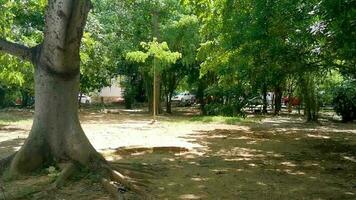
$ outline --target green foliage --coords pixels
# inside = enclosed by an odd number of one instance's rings
[[[281,0],[277,1],[263,0],[256,1],[250,0],[156,0],[152,1],[144,0],[92,0],[94,7],[89,16],[81,47],[81,93],[90,93],[110,84],[111,79],[119,75],[123,76],[124,95],[128,106],[137,99],[148,100],[151,96],[153,74],[154,68],[159,76],[159,81],[168,101],[177,88],[196,92],[199,102],[208,114],[241,115],[246,99],[269,92],[277,91],[281,94],[287,90],[289,95],[294,95],[298,89],[305,108],[311,108],[317,113],[320,101],[325,105],[330,104],[334,89],[344,80],[354,79],[356,74],[355,5],[355,0],[309,0]],[[22,1],[0,0],[0,36],[32,47],[42,41],[44,26],[44,12],[47,0],[34,0]],[[2,102],[12,102],[16,95],[29,96],[33,94],[33,70],[31,64],[23,62],[11,56],[0,54],[0,81]],[[290,84],[290,80],[296,83]]]
[[[168,65],[170,64],[174,64],[180,57],[181,59],[181,54],[178,52],[171,52],[166,42],[159,43],[156,38],[152,39],[154,40],[147,43],[143,42],[142,41],[141,45],[145,52],[141,51],[138,51],[130,52],[126,54],[126,58],[131,61],[146,63],[147,58],[152,57],[155,62],[157,62],[153,65],[157,65],[155,66],[154,66],[158,72],[162,71],[163,67]],[[160,67],[158,68],[156,66]]]
[[[141,51],[135,51],[127,53],[126,57],[128,60],[135,61],[140,63],[144,63],[149,56],[149,54]]]
[[[218,85],[220,84],[215,84],[215,86],[208,87],[205,91],[206,99],[206,104],[204,108],[207,115],[211,115],[234,116],[245,116],[245,112],[243,110],[251,94],[248,93],[249,89],[246,88],[244,84],[238,84],[230,86],[222,87]]]
[[[81,71],[80,84],[81,82],[80,89],[81,93],[89,94],[90,92],[94,92],[99,90],[104,87],[109,85],[115,71],[115,66],[112,66],[112,64],[107,56],[109,50],[105,47],[101,41],[95,38],[91,33],[85,32],[83,36],[82,45],[80,54],[81,58],[81,66],[80,73]]]
[[[196,53],[199,46],[200,41],[199,30],[199,22],[196,16],[192,15],[183,15],[179,20],[175,20],[171,22],[166,26],[164,27],[163,32],[163,37],[174,51],[182,52],[182,57],[181,61],[183,65],[188,66],[195,64],[196,60]]]
[[[200,77],[206,80],[205,98],[209,98],[207,93],[215,88],[220,88],[224,91],[228,91],[236,84],[247,89],[251,93],[263,93],[263,91],[284,91],[287,80],[291,78],[300,80],[304,77],[311,75],[307,80],[317,80],[317,76],[322,76],[332,70],[341,71],[345,76],[352,77],[355,73],[355,39],[355,24],[351,22],[355,16],[354,1],[343,0],[337,1],[328,0],[316,1],[290,1],[286,0],[276,1],[263,0],[259,1],[243,0],[244,1],[226,0],[209,1],[205,0],[195,0],[193,1],[182,1],[185,5],[194,11],[202,25],[200,32],[203,40],[197,56],[201,62]],[[303,81],[298,82],[297,87],[304,88],[307,84],[310,92],[317,88],[325,90],[324,101],[330,102],[329,86],[333,87],[339,83],[332,84],[319,81]],[[306,107],[313,107],[317,113],[319,97],[314,91],[314,94],[304,97]],[[215,94],[215,98],[227,98],[226,94]],[[206,108],[214,107],[218,107],[214,105]]]
[[[348,122],[353,120],[356,119],[356,81],[346,81],[340,86],[335,89],[334,99],[333,100],[334,108],[337,113],[342,116],[343,123],[344,122]]]
[[[60,175],[60,171],[59,171],[53,166],[49,166],[51,167],[47,168],[48,174],[48,176],[54,179],[58,177]]]
[[[323,30],[325,42],[325,47],[328,51],[328,59],[331,65],[335,65],[340,68],[340,71],[349,76],[353,76],[354,79],[356,75],[356,39],[355,41],[356,33],[356,26],[355,22],[356,12],[356,2],[353,0],[324,0],[319,3],[320,6],[318,11],[321,18],[324,26],[324,30]]]
[[[242,122],[246,122],[248,121],[244,118],[239,117],[235,117],[217,116],[194,116],[196,117],[192,117],[190,121],[198,122],[213,123],[223,123],[233,125],[235,125]]]
[[[124,93],[125,105],[126,109],[132,109],[132,105],[135,101],[135,99],[137,95],[138,91],[137,91],[138,89],[136,85],[132,85],[130,84],[134,81],[127,80],[131,77],[127,77],[124,81],[121,82],[121,85],[125,88]]]
[[[43,37],[44,19],[44,12],[47,2],[43,0],[37,1],[33,0],[29,1],[20,1],[0,0],[0,37],[12,41],[24,44],[31,47],[41,42]],[[0,87],[2,87],[3,99],[0,96],[0,104],[3,106],[9,106],[15,104],[13,103],[17,98],[21,98],[22,94],[33,95],[34,86],[33,81],[33,67],[30,63],[22,61],[12,56],[6,54],[0,53]],[[24,101],[25,105],[28,102]]]
[[[321,101],[322,105],[326,105],[328,106],[332,105],[333,98],[334,96],[334,89],[341,85],[343,81],[343,77],[342,76],[338,71],[334,70],[332,70],[332,71],[325,74],[323,79],[322,79],[318,85],[318,91],[320,98],[320,103]]]

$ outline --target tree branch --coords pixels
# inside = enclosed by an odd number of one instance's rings
[[[17,57],[23,60],[30,61],[32,62],[33,58],[33,50],[30,48],[26,46],[10,42],[4,39],[1,39],[0,37],[0,52],[4,52]]]

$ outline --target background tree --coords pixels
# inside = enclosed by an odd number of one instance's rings
[[[156,74],[158,74],[157,76],[160,76],[161,72],[165,69],[167,65],[174,64],[181,56],[181,54],[177,52],[171,52],[166,42],[160,43],[155,39],[153,41],[148,43],[142,42],[141,44],[143,48],[146,52],[140,51],[129,52],[126,56],[128,60],[145,63],[148,58],[152,58],[151,63],[152,61],[152,67],[147,68],[147,72],[153,76],[153,115],[155,121],[155,116],[159,108],[155,106],[157,104],[156,101],[160,102],[160,99],[156,99],[156,89],[157,91],[160,89],[156,88]]]
[[[173,51],[182,52],[182,57],[177,63],[167,66],[162,72],[162,83],[164,90],[166,105],[166,113],[172,113],[171,104],[171,99],[175,90],[184,78],[192,72],[198,65],[196,58],[197,49],[198,49],[200,41],[199,33],[199,23],[197,18],[193,15],[183,15],[179,20],[173,21],[163,28],[163,34],[162,38],[168,43]],[[187,89],[192,90],[192,87]]]

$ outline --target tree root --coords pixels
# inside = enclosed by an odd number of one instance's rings
[[[125,199],[125,192],[131,192],[141,197],[141,199],[149,199],[146,191],[137,185],[143,186],[145,185],[136,182],[131,178],[122,174],[117,171],[112,169],[107,163],[103,163],[100,169],[93,169],[92,171],[96,172],[100,177],[101,175],[100,182],[105,190],[115,199]],[[79,166],[73,163],[68,163],[63,165],[62,164],[63,168],[60,174],[56,180],[49,189],[57,189],[63,186],[66,180],[72,175],[76,172]]]
[[[12,190],[6,190],[6,188],[2,188],[0,194],[0,200],[20,199],[22,199],[29,196],[35,195],[40,193],[49,191],[49,189],[41,185],[31,185],[31,186],[23,188],[24,187],[17,188],[14,192],[13,188]],[[50,180],[49,178],[47,182],[46,180],[46,185],[50,184]]]
[[[70,176],[76,172],[78,168],[77,167],[74,163],[73,163],[64,164],[64,165],[63,169],[60,174],[56,180],[53,185],[53,188],[59,188],[63,186],[65,182]]]
[[[104,188],[116,199],[120,199],[124,198],[124,193],[130,191],[138,195],[143,199],[149,199],[147,192],[140,187],[135,182],[132,178],[126,176],[117,171],[112,169],[110,166],[107,165],[103,168],[109,173],[105,173],[109,176],[105,178],[102,178],[101,182]]]
[[[133,194],[140,197],[139,199],[150,199],[146,192],[143,188],[145,187],[144,180],[139,180],[126,176],[115,170],[104,160],[99,159],[96,167],[89,166],[89,169],[93,172],[97,174],[101,177],[99,180],[103,187],[113,198],[118,199],[125,199],[126,194]],[[61,188],[70,177],[78,171],[83,165],[74,161],[72,162],[59,164],[60,168],[62,169],[59,175],[53,183],[49,187],[40,189],[37,188],[29,193],[24,194],[26,195],[32,195],[43,192],[47,192],[55,190]],[[0,174],[8,167],[10,166],[11,162],[15,156],[14,154],[0,161]],[[7,198],[2,194],[6,194],[6,192],[1,193],[1,184],[0,187],[0,200]]]
[[[101,181],[101,183],[104,189],[114,198],[119,200],[124,199],[123,194],[121,194],[120,189],[120,187],[113,182],[108,180],[104,178],[102,178]]]
[[[2,199],[6,200],[5,188],[4,187],[1,182],[0,180],[0,200]]]
[[[10,165],[16,154],[16,153],[13,154],[1,160],[0,161],[0,177],[2,176],[4,172]]]

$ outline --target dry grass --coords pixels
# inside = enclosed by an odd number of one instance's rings
[[[114,113],[100,113],[94,110],[83,110],[81,114],[81,120],[84,128],[89,138],[96,148],[102,152],[108,160],[112,160],[122,173],[130,176],[146,184],[149,191],[157,199],[356,199],[356,124],[344,124],[332,122],[326,120],[318,124],[305,124],[302,118],[293,116],[248,118],[247,120],[235,118],[206,118],[194,117],[195,111],[181,112],[173,116],[159,116],[159,123],[151,124],[149,115],[145,112],[120,110]],[[71,182],[67,187],[55,192],[35,197],[39,199],[104,199],[108,198],[98,185],[88,177],[83,180]],[[11,121],[0,128],[0,157],[13,152],[23,141],[30,126],[19,123],[15,120]],[[6,186],[10,189],[19,185],[12,183]],[[35,196],[29,195],[30,200]]]

